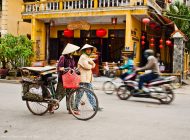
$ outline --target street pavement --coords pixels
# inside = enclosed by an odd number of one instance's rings
[[[88,121],[81,121],[76,119],[66,111],[65,101],[61,102],[61,108],[53,114],[48,113],[42,116],[36,116],[31,114],[28,110],[25,104],[21,99],[21,84],[0,83],[0,140],[42,140],[40,139],[49,140],[75,140],[73,139],[82,140],[190,140],[190,134],[190,86],[185,86],[182,88],[175,90],[176,96],[174,102],[170,105],[162,105],[156,100],[137,98],[131,98],[126,101],[119,100],[116,94],[110,95],[106,95],[100,89],[103,82],[108,79],[102,78],[104,79],[99,78],[94,81],[95,88],[100,90],[95,90],[99,100],[100,106],[104,108],[103,110],[98,112],[94,118]]]

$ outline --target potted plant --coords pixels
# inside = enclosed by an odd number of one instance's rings
[[[0,70],[0,78],[3,78],[4,79],[8,73],[8,68],[6,67],[8,62],[7,58],[6,57],[6,46],[4,46],[3,42],[3,38],[0,38],[0,67],[1,65]]]

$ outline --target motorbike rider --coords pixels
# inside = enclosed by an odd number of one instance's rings
[[[145,70],[149,70],[151,72],[141,75],[139,79],[139,83],[138,88],[139,86],[139,91],[135,94],[140,94],[145,92],[142,89],[144,83],[148,83],[150,81],[155,79],[159,77],[160,73],[158,64],[158,60],[157,60],[155,56],[154,58],[154,51],[150,49],[147,49],[146,51],[145,49],[144,56],[147,60],[148,61],[146,65],[144,67],[138,68],[134,71],[136,72],[145,71]]]
[[[123,80],[125,80],[125,79],[128,75],[133,73],[134,69],[134,65],[133,56],[132,54],[130,55],[128,55],[127,58],[127,63],[126,63],[123,65],[119,67],[115,68],[116,69],[122,70],[127,69],[127,72],[126,72],[119,77]]]

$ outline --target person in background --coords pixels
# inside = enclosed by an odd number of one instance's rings
[[[156,57],[158,61],[159,68],[161,72],[165,71],[165,67],[163,61],[161,59],[160,53],[156,53]]]
[[[127,61],[124,65],[123,65],[119,67],[114,68],[116,69],[123,70],[127,69],[127,72],[126,72],[119,77],[123,80],[125,80],[125,79],[128,75],[133,73],[134,69],[134,66],[133,55],[128,55],[126,62]]]
[[[73,56],[74,52],[78,50],[79,49],[81,48],[77,46],[72,44],[68,43],[62,53],[62,54],[59,59],[57,66],[58,78],[58,82],[56,90],[56,97],[59,101],[61,95],[62,96],[66,96],[66,103],[67,109],[69,112],[70,114],[68,102],[69,96],[67,93],[68,93],[70,89],[67,89],[63,88],[62,77],[63,73],[65,68],[69,68],[73,69],[76,68],[76,64],[74,59]]]

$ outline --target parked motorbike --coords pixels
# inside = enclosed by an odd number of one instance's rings
[[[160,77],[149,82],[150,83],[145,83],[143,89],[143,93],[139,94],[137,94],[138,90],[139,90],[138,85],[138,81],[136,80],[128,80],[124,82],[124,85],[122,85],[118,88],[117,92],[117,96],[122,100],[126,100],[130,98],[131,96],[135,97],[146,98],[150,98],[158,100],[163,104],[169,104],[173,101],[175,96],[174,94],[171,86],[172,82],[176,80],[176,78],[175,76],[171,76],[169,77]],[[138,74],[132,74],[129,76],[134,77],[138,76],[136,75]]]

